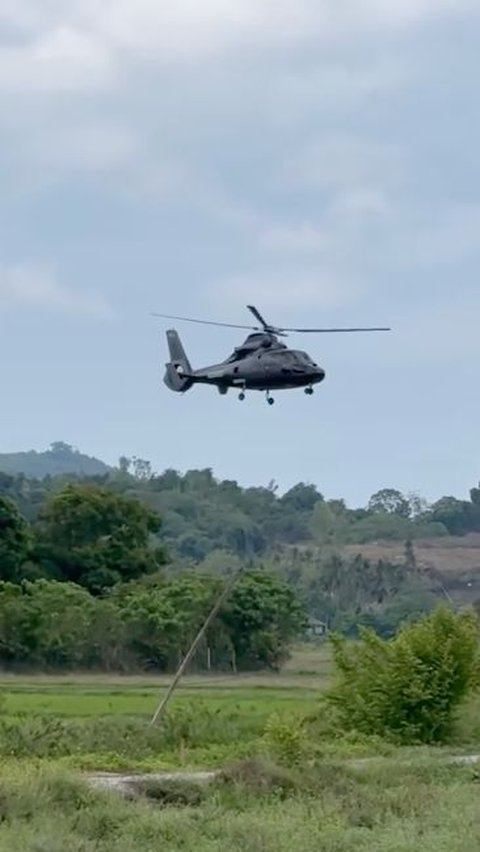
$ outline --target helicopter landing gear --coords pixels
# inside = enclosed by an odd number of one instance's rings
[[[269,405],[273,405],[275,401],[274,398],[269,395],[269,391],[266,391],[266,400]]]
[[[238,398],[240,401],[244,401],[245,399],[245,392],[243,391],[241,391],[238,396]]]
[[[305,394],[310,395],[311,395],[315,392],[314,391],[313,387],[309,386],[304,389]]]

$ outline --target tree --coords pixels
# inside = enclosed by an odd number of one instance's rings
[[[126,581],[158,571],[165,561],[165,555],[161,548],[150,545],[150,538],[159,532],[161,521],[157,514],[136,499],[118,495],[108,489],[89,484],[71,484],[49,498],[40,515],[35,529],[37,538],[36,555],[49,576],[71,581],[84,586],[94,593],[99,593],[122,580]]]
[[[51,444],[48,451],[55,454],[59,455],[70,456],[79,452],[75,450],[72,446],[62,441],[51,442]]]
[[[326,542],[334,539],[337,525],[337,519],[329,505],[322,500],[317,502],[314,506],[310,527],[314,537],[322,542]]]
[[[480,506],[480,482],[477,487],[472,488],[470,491],[470,498],[472,503],[476,506]]]
[[[298,483],[283,495],[280,499],[281,504],[300,511],[312,511],[315,505],[319,500],[323,500],[322,496],[317,490],[315,486],[310,484]]]
[[[409,518],[411,510],[409,500],[404,497],[397,489],[385,488],[375,493],[370,499],[368,506],[369,511],[374,512],[378,512],[398,515],[403,518]]]
[[[428,512],[429,506],[427,501],[420,495],[414,492],[410,492],[407,496],[408,501],[410,506],[410,516],[414,519],[419,518],[423,516]]]
[[[152,476],[152,469],[151,464],[148,460],[140,459],[135,456],[132,460],[134,476],[140,480],[149,480]]]
[[[31,532],[29,525],[19,512],[14,502],[8,498],[0,496],[0,580],[18,580],[21,575],[21,568],[28,558],[32,541]]]
[[[371,629],[362,629],[359,642],[354,645],[348,644],[344,638],[334,634],[330,637],[333,644],[337,681],[327,694],[327,701],[337,709],[341,726],[368,734],[376,734],[402,743],[431,742],[444,742],[451,734],[456,709],[469,692],[479,684],[478,621],[473,613],[454,613],[443,605],[415,623],[404,625],[391,640],[380,639]]]
[[[430,513],[430,520],[443,524],[451,535],[457,535],[461,536],[471,531],[480,530],[480,506],[474,502],[462,501],[457,499],[452,496],[445,496],[432,505]]]
[[[125,476],[129,474],[132,463],[132,460],[127,457],[122,455],[119,459],[118,464],[118,469],[121,474]]]
[[[277,669],[287,656],[289,643],[304,632],[306,628],[306,612],[291,587],[273,575],[260,570],[250,570],[243,575],[234,589],[221,617],[229,631],[239,667],[248,668],[270,668]]]

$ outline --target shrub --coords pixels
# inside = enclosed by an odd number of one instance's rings
[[[292,766],[300,764],[305,755],[305,735],[303,721],[293,714],[287,717],[274,714],[267,720],[263,738],[268,752],[281,764]]]
[[[371,629],[361,629],[359,643],[349,644],[343,636],[331,636],[337,673],[337,682],[327,694],[327,701],[336,708],[343,727],[396,740],[402,743],[440,743],[450,736],[457,707],[472,689],[479,685],[478,623],[473,613],[456,614],[443,605],[414,624],[404,625],[391,640],[380,639]]]

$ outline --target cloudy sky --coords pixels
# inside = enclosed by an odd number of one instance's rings
[[[351,505],[362,504],[378,487],[393,486],[434,499],[448,492],[463,497],[479,478],[480,364],[480,121],[478,107],[480,0],[153,0],[0,0],[0,350],[2,361],[1,451],[40,448],[61,439],[113,463],[124,453],[150,459],[155,469],[205,467],[247,485],[276,481],[282,491],[299,480],[314,482],[328,497],[345,496]],[[233,322],[248,322],[245,304],[254,302],[275,324],[392,325],[392,334],[291,337],[289,343],[307,349],[324,366],[328,377],[312,398],[295,391],[279,393],[272,409],[258,393],[243,402],[202,386],[185,395],[173,395],[162,383],[167,322],[151,319],[149,311],[182,313]],[[194,366],[222,359],[242,338],[242,332],[183,324],[178,327]]]

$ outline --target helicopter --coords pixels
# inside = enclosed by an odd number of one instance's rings
[[[170,359],[166,364],[164,382],[171,391],[184,393],[196,384],[207,384],[216,386],[220,394],[225,395],[230,388],[238,390],[238,400],[244,400],[247,390],[264,391],[268,405],[275,403],[271,393],[275,390],[302,388],[307,395],[313,394],[314,386],[325,379],[325,370],[314,361],[306,352],[290,348],[278,339],[292,333],[341,333],[388,331],[392,329],[383,327],[357,328],[282,328],[268,324],[255,306],[246,305],[259,324],[250,326],[156,313],[150,314],[155,317],[230,328],[247,329],[251,332],[240,346],[235,347],[233,353],[225,360],[211,366],[193,369],[183,347],[180,337],[175,329],[169,329],[166,333]]]

